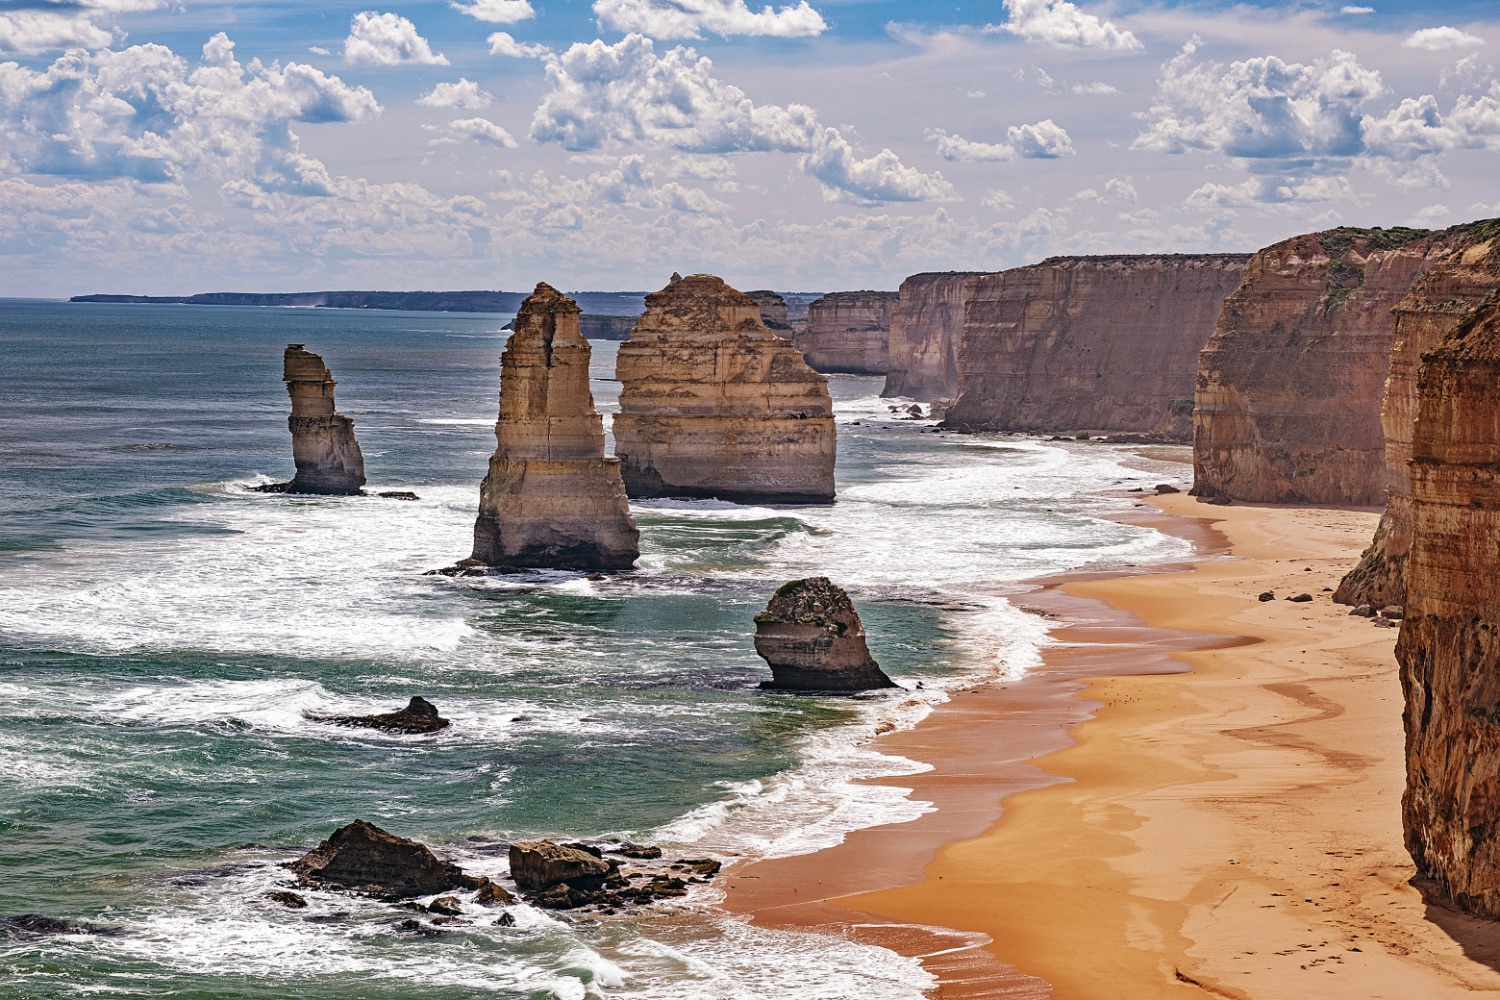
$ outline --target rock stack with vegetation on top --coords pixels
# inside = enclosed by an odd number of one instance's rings
[[[823,576],[784,583],[775,593],[764,612],[756,615],[755,651],[770,665],[774,679],[763,686],[780,689],[826,691],[857,691],[895,687],[870,654],[861,620],[846,592]]]

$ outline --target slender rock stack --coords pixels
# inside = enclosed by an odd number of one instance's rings
[[[826,378],[810,369],[794,345],[766,328],[756,302],[713,275],[676,276],[667,287],[646,297],[646,311],[618,353],[617,376],[621,383],[620,410],[612,426],[626,487],[632,497],[716,498],[740,502],[828,503],[834,499],[835,428]]]
[[[542,282],[522,304],[502,357],[497,446],[482,486],[473,553],[468,563],[504,569],[547,568],[618,570],[630,568],[639,555],[639,533],[630,513],[617,459],[605,458],[603,426],[589,387],[590,346],[580,332],[579,309],[575,302]]]
[[[1406,578],[1405,616],[1396,650],[1406,702],[1407,789],[1402,800],[1406,843],[1420,872],[1436,880],[1462,910],[1500,919],[1500,601],[1495,592],[1500,574],[1500,295],[1497,291],[1424,358],[1417,381],[1411,469],[1411,546]]]
[[[765,687],[796,690],[853,691],[895,687],[870,654],[861,620],[846,593],[827,578],[817,577],[785,583],[772,598],[765,611],[756,616],[755,651],[770,664],[774,678]]]
[[[355,438],[353,421],[335,411],[334,389],[336,384],[320,356],[306,351],[302,344],[289,344],[284,353],[284,379],[293,406],[288,422],[292,438],[296,474],[292,481],[273,488],[278,492],[332,495],[359,495],[365,482],[363,456]]]

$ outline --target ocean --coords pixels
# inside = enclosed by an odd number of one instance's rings
[[[293,882],[281,865],[356,817],[429,843],[475,874],[503,874],[509,839],[619,836],[725,862],[816,851],[854,828],[913,819],[929,808],[899,789],[858,782],[922,769],[868,745],[877,724],[914,725],[955,686],[1019,675],[1037,662],[1046,624],[1009,602],[1035,576],[1181,559],[1187,543],[1110,519],[1131,507],[1122,491],[1183,478],[1185,467],[1145,460],[1118,446],[934,433],[931,421],[897,419],[874,377],[831,376],[839,433],[838,502],[830,507],[755,507],[708,501],[651,501],[632,505],[642,532],[639,570],[598,581],[567,571],[462,579],[424,575],[466,555],[493,435],[505,316],[190,306],[127,306],[0,300],[0,356],[9,371],[0,401],[0,917],[37,913],[114,928],[112,935],[0,936],[0,996],[232,998],[750,998],[814,1000],[919,998],[932,981],[914,960],[840,938],[761,929],[717,910],[714,887],[628,914],[579,917],[513,906],[514,927],[496,926],[489,911],[439,937],[411,937],[396,926],[411,913],[353,895],[303,889],[309,908],[289,911],[264,896]],[[826,574],[855,598],[876,659],[906,690],[854,699],[761,692],[768,670],[752,649],[753,618],[782,581]],[[292,497],[245,489],[292,476],[280,352],[291,341],[324,355],[365,454],[370,490],[414,490],[420,500]],[[393,711],[417,693],[431,699],[454,725],[429,737],[401,737],[310,722],[304,715]],[[594,394],[607,422],[617,403],[613,342],[593,343]]]

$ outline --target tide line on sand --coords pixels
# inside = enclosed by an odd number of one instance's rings
[[[1021,681],[960,693],[913,730],[880,737],[876,747],[934,765],[929,773],[888,779],[938,807],[914,822],[856,831],[836,847],[801,857],[760,862],[726,875],[727,907],[770,927],[816,927],[920,957],[940,981],[937,997],[1155,998],[1192,995],[1281,1000],[1286,997],[1437,998],[1500,990],[1500,927],[1425,902],[1402,842],[1400,799],[1404,781],[1402,701],[1392,649],[1396,634],[1331,603],[1328,592],[1369,541],[1379,512],[1272,506],[1202,507],[1183,495],[1155,499],[1166,516],[1152,525],[1194,538],[1204,560],[1164,572],[1050,582],[1023,602],[1058,619],[1056,647]],[[957,948],[942,928],[972,935]]]

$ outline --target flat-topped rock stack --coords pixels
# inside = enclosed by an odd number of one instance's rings
[[[1500,674],[1500,601],[1495,588],[1500,576],[1500,300],[1498,291],[1424,357],[1417,377],[1410,485],[1411,539],[1403,623],[1396,650],[1406,702],[1407,787],[1402,803],[1407,845],[1420,873],[1435,880],[1462,910],[1500,919]]]
[[[823,576],[784,583],[772,598],[765,611],[756,616],[755,649],[772,668],[773,680],[762,686],[779,689],[825,691],[857,691],[896,687],[870,654],[861,620],[845,591]]]
[[[292,438],[296,473],[291,481],[277,489],[284,492],[329,495],[359,495],[366,480],[362,453],[354,434],[354,421],[336,411],[334,393],[336,384],[321,357],[304,349],[303,344],[289,344],[284,353],[284,379],[292,407],[288,422]]]
[[[631,497],[717,498],[737,502],[830,503],[834,498],[835,427],[826,379],[809,367],[793,344],[767,328],[755,301],[710,274],[675,278],[667,287],[646,297],[646,311],[617,355],[617,376],[621,384],[620,407],[612,426],[626,488]]]
[[[772,290],[753,290],[746,293],[757,305],[760,309],[762,320],[768,328],[783,336],[790,336],[793,329],[789,321],[788,304],[780,294]]]
[[[830,292],[809,304],[807,326],[794,335],[793,342],[803,353],[809,365],[819,372],[882,375],[886,374],[889,366],[889,344],[891,317],[898,301],[898,293],[879,291]]]
[[[1356,229],[1344,227],[1285,240],[1255,254],[1241,287],[1225,301],[1212,337],[1200,356],[1194,419],[1195,495],[1261,502],[1375,505],[1384,502],[1386,485],[1386,441],[1379,414],[1397,325],[1392,310],[1429,268],[1441,246],[1432,232],[1414,229]]]
[[[472,557],[465,563],[504,569],[549,568],[620,571],[631,567],[639,555],[639,533],[631,515],[618,460],[604,456],[604,430],[589,387],[590,346],[580,332],[578,305],[544,282],[523,302],[502,356],[497,445],[482,487]]]

